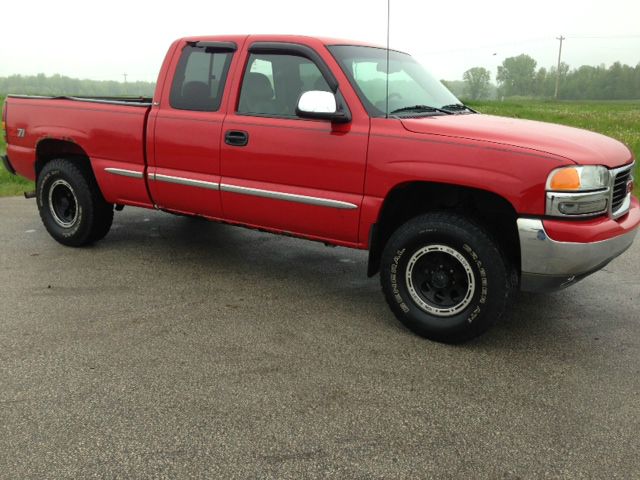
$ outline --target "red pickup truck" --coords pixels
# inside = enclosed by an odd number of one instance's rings
[[[569,127],[483,115],[462,104],[407,54],[387,50],[357,42],[295,36],[251,36],[188,37],[172,43],[163,63],[153,99],[8,96],[3,114],[8,146],[5,168],[37,182],[36,198],[42,221],[51,235],[63,245],[80,246],[102,239],[110,229],[115,211],[126,205],[165,210],[369,251],[369,276],[380,272],[383,292],[394,314],[415,333],[440,341],[460,342],[484,332],[502,313],[513,288],[545,292],[565,287],[603,267],[631,245],[640,222],[640,206],[632,193],[634,156],[626,146],[608,137]]]

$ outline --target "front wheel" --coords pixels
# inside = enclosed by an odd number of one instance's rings
[[[431,213],[419,216],[407,222],[392,235],[384,249],[381,262],[381,283],[386,299],[397,318],[412,331],[429,339],[449,343],[459,343],[479,335],[488,329],[503,312],[512,287],[506,261],[497,246],[482,228],[461,215],[450,213]]]

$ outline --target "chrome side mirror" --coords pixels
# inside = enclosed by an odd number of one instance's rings
[[[344,122],[350,120],[343,113],[338,111],[338,109],[335,95],[333,93],[324,91],[307,91],[302,94],[299,99],[296,110],[296,114],[300,117],[304,118],[321,119],[330,120],[336,122]]]

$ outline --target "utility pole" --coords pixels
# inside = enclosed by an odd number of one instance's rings
[[[556,37],[556,39],[560,41],[559,46],[558,60],[556,76],[556,81],[554,98],[557,99],[558,97],[559,86],[560,76],[560,70],[561,60],[562,46],[563,40],[567,39],[561,35],[560,37]]]
[[[124,81],[124,90],[126,96],[127,94],[127,78],[128,74],[127,73],[123,73]]]

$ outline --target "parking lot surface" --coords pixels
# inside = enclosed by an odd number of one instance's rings
[[[104,241],[85,249],[70,249],[54,242],[41,225],[33,199],[0,198],[0,478],[293,478],[640,478],[640,242],[603,270],[567,290],[549,295],[518,295],[507,316],[483,337],[461,346],[448,346],[421,339],[403,328],[386,307],[377,278],[366,278],[366,253],[150,211],[127,209],[116,215],[113,229]]]

